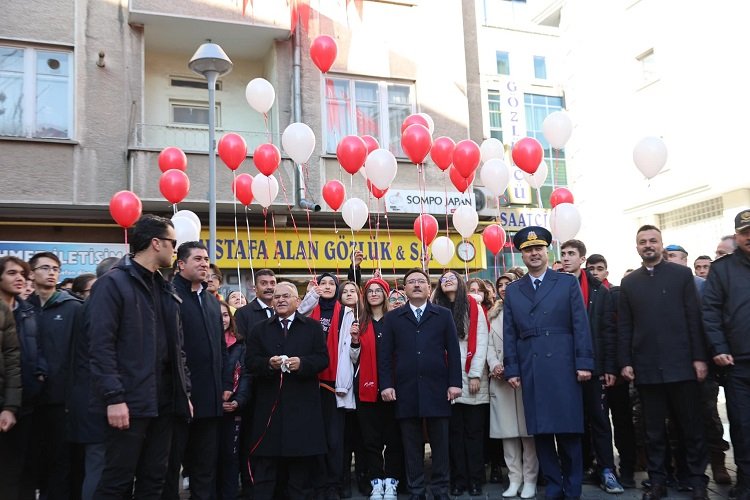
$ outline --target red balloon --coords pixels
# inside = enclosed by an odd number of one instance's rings
[[[497,254],[504,246],[506,238],[506,234],[504,230],[500,225],[493,224],[486,227],[482,233],[482,237],[486,247],[493,254]]]
[[[402,123],[401,130],[402,135],[408,127],[413,124],[418,124],[422,125],[429,130],[429,125],[427,120],[422,116],[418,114],[414,114],[407,116]]]
[[[463,177],[467,178],[471,175],[473,175],[480,163],[481,155],[479,146],[473,141],[467,139],[457,143],[453,152],[453,166]]]
[[[368,179],[367,180],[367,186],[369,190],[375,198],[380,199],[387,193],[388,189],[382,190],[377,187]]]
[[[368,154],[367,145],[363,139],[355,135],[350,135],[342,138],[337,147],[336,153],[338,160],[341,165],[348,173],[353,174],[357,173],[364,164]]]
[[[168,147],[161,151],[158,157],[158,162],[160,170],[163,172],[174,169],[185,171],[187,167],[187,158],[184,152],[179,147]]]
[[[112,196],[109,205],[110,214],[117,224],[124,228],[128,228],[134,225],[141,215],[142,209],[142,204],[140,198],[132,192],[123,190],[116,193]]]
[[[190,182],[187,174],[180,170],[169,170],[161,175],[159,182],[160,191],[167,201],[174,204],[181,202],[188,194],[190,187]]]
[[[413,227],[415,233],[418,239],[427,245],[431,244],[437,235],[438,231],[438,223],[435,217],[430,214],[421,214],[415,219]]]
[[[368,154],[377,149],[380,147],[378,142],[377,139],[370,135],[365,135],[360,137],[365,141],[365,143],[367,148],[367,152]]]
[[[310,56],[315,65],[318,67],[321,72],[326,73],[331,67],[335,61],[337,54],[337,45],[335,41],[331,36],[325,35],[319,35],[313,41],[310,48]]]
[[[344,184],[337,180],[330,180],[322,187],[322,196],[331,209],[335,211],[338,211],[344,201],[346,194]]]
[[[279,166],[281,159],[280,151],[274,144],[268,143],[258,145],[253,154],[253,162],[259,172],[267,176],[271,176]]]
[[[238,200],[245,206],[250,205],[253,199],[252,188],[253,177],[247,173],[242,173],[236,177],[232,184],[232,191]]]
[[[543,158],[543,151],[542,146],[538,140],[530,137],[524,137],[514,144],[511,150],[513,162],[522,170],[530,174],[536,172]]]
[[[449,175],[450,179],[453,184],[459,191],[459,192],[464,193],[473,182],[476,174],[472,173],[468,178],[462,176],[454,166],[449,169]]]
[[[449,168],[453,161],[453,155],[456,144],[451,138],[442,136],[434,140],[430,153],[431,158],[438,168],[444,171]]]
[[[217,149],[220,157],[230,170],[236,170],[246,158],[247,154],[247,144],[243,137],[235,133],[228,133],[222,136],[217,145]]]
[[[550,198],[550,204],[552,208],[556,207],[558,204],[565,203],[574,203],[574,199],[573,195],[570,190],[564,187],[554,189],[551,193]]]
[[[401,142],[402,147],[407,156],[413,163],[418,164],[423,163],[432,146],[432,138],[426,126],[416,123],[408,126],[402,135]]]

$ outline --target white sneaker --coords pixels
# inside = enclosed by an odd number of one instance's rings
[[[536,497],[536,484],[528,483],[530,484],[524,483],[520,496],[523,499],[532,499]]]
[[[370,497],[370,500],[382,500],[384,492],[385,484],[385,480],[376,479],[371,480],[372,490]]]
[[[189,477],[184,477],[182,481],[182,488],[184,491],[188,491],[189,489]]]
[[[521,487],[521,483],[511,482],[509,485],[508,489],[503,492],[502,495],[503,498],[512,498],[517,496],[519,491]]]
[[[397,500],[397,489],[399,482],[398,480],[391,478],[387,478],[384,480],[385,486],[383,496],[383,500]]]

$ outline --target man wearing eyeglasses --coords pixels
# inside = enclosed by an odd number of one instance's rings
[[[166,475],[175,417],[191,417],[190,394],[190,375],[185,364],[180,306],[181,300],[170,283],[165,280],[159,270],[170,266],[176,249],[175,229],[169,219],[152,215],[143,215],[137,222],[130,237],[132,254],[123,257],[111,270],[96,281],[87,303],[92,377],[94,384],[92,410],[106,414],[109,427],[106,439],[105,465],[94,499],[120,499],[127,497],[154,500],[161,498]]]
[[[51,492],[53,498],[64,498],[76,488],[71,481],[71,446],[66,439],[65,387],[70,363],[70,351],[71,339],[81,327],[83,301],[65,291],[58,291],[56,287],[61,272],[61,260],[52,252],[41,252],[32,256],[29,261],[36,292],[27,300],[35,309],[41,346],[48,363],[48,376],[38,405],[32,417],[34,433],[38,435],[39,452],[32,455],[38,458],[35,468],[38,472],[38,487],[44,495]]]
[[[424,440],[422,422],[426,422],[432,454],[431,490],[435,499],[448,499],[449,477],[449,422],[452,401],[461,395],[462,379],[459,344],[451,310],[429,303],[430,289],[429,275],[424,270],[416,268],[405,273],[404,279],[407,304],[386,314],[378,359],[378,375],[383,401],[395,401],[397,418],[402,432],[408,487],[412,500],[426,499],[426,489],[424,469]]]

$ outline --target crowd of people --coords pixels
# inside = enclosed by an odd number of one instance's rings
[[[538,486],[547,499],[580,499],[583,483],[596,483],[608,495],[637,487],[634,472],[646,469],[644,500],[661,499],[670,487],[707,500],[708,464],[715,483],[731,484],[717,399],[723,385],[738,478],[731,495],[750,500],[750,209],[735,218],[735,234],[719,241],[715,260],[701,254],[688,268],[688,252],[680,245],[663,246],[661,231],[651,224],[639,228],[634,241],[643,266],[628,271],[618,287],[609,282],[607,259],[576,239],[560,243],[560,261],[547,265],[552,236],[544,227],[525,227],[512,238],[527,270],[509,269],[492,282],[445,270],[435,282],[427,271],[415,267],[390,284],[376,270],[365,280],[361,253],[356,255],[345,281],[334,272],[320,273],[301,298],[297,286],[265,268],[254,272],[254,297],[221,285],[224,279],[201,242],[177,243],[171,220],[152,215],[142,215],[130,233],[131,255],[102,260],[95,272],[60,283],[61,262],[54,253],[40,252],[26,262],[14,256],[0,257],[0,496],[4,499],[177,499],[186,488],[193,499],[334,499],[351,497],[353,486],[370,499],[395,500],[400,492],[415,500],[482,494],[485,482],[504,483],[502,497],[536,498]]]

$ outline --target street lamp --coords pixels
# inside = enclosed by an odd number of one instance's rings
[[[218,77],[231,71],[233,64],[221,47],[208,41],[200,46],[189,61],[188,66],[192,71],[205,77],[208,82],[209,104],[209,246],[209,257],[212,263],[216,263],[216,170],[215,137],[215,90]]]

